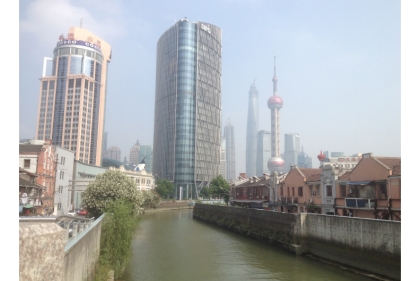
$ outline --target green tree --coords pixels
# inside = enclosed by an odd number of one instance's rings
[[[144,200],[143,195],[138,189],[134,181],[122,172],[113,170],[107,170],[106,172],[97,176],[95,180],[88,185],[85,192],[82,195],[82,203],[85,208],[87,208],[89,213],[95,217],[98,217],[106,211],[109,204],[115,200],[119,199],[132,206],[132,214],[137,215],[141,213]]]
[[[203,187],[200,191],[200,197],[209,199],[210,197],[210,190],[209,188],[205,186],[206,187]]]
[[[228,182],[220,175],[216,176],[218,177],[212,179],[210,183],[210,194],[221,197],[223,197],[226,204],[228,204],[229,200],[230,192],[230,186]]]
[[[169,181],[165,179],[161,179],[163,180],[159,180],[155,183],[157,184],[156,191],[162,198],[170,198],[173,196],[174,184]]]
[[[161,196],[154,190],[148,190],[146,191],[142,191],[143,196],[144,200],[142,207],[147,208],[145,207],[152,208],[156,208],[159,203],[161,200]]]

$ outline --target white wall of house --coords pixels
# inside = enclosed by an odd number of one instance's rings
[[[54,147],[57,155],[57,166],[55,186],[54,201],[54,215],[64,215],[68,214],[70,202],[71,181],[73,176],[74,158],[75,158],[74,153],[66,149],[59,147]]]

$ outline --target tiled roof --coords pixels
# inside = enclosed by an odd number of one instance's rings
[[[243,187],[250,187],[267,185],[267,187],[270,183],[270,178],[269,176],[266,180],[265,177],[266,176],[264,176],[258,177],[259,181],[255,182],[254,179],[251,183],[249,180],[243,183],[238,184],[232,188]]]
[[[33,183],[24,179],[20,177],[19,178],[19,186],[26,187],[30,187],[34,188],[32,187],[43,189],[45,189],[45,187],[35,183]]]
[[[304,175],[307,179],[316,175],[320,175],[322,171],[321,169],[309,168],[299,168],[299,169]]]
[[[399,157],[373,157],[375,158],[384,164],[389,168],[391,169],[396,165],[401,164],[401,158]]]
[[[320,181],[321,174],[313,174],[311,175],[306,177],[306,182],[315,182]]]
[[[351,171],[348,171],[346,172],[337,179],[339,180],[348,181],[350,178]]]

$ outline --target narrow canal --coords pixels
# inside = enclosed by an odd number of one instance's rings
[[[136,232],[132,243],[133,253],[132,261],[121,280],[128,281],[144,280],[148,281],[181,280],[213,280],[236,280],[314,280],[362,280],[374,280],[357,274],[307,258],[293,255],[287,252],[239,235],[206,223],[192,219],[192,209],[177,211],[165,211],[147,214],[141,222]]]

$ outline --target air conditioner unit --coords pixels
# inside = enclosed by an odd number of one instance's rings
[[[309,201],[309,203],[312,203],[313,201],[314,200],[310,198]]]
[[[316,191],[314,191],[313,190],[312,195],[316,195]]]
[[[352,194],[353,192],[353,188],[349,188],[348,190],[349,194]]]

